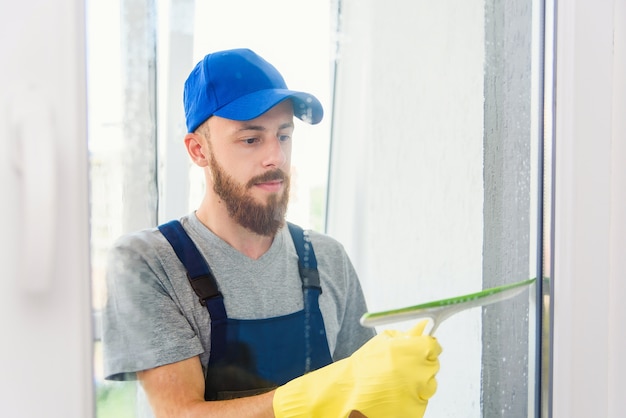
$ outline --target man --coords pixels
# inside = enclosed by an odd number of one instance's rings
[[[354,269],[341,245],[329,237],[285,223],[290,181],[290,160],[295,117],[315,125],[324,116],[320,102],[310,94],[289,90],[277,69],[250,50],[238,49],[209,54],[195,67],[185,84],[184,101],[188,133],[184,143],[193,162],[204,170],[207,185],[203,201],[195,212],[178,220],[121,238],[112,250],[108,272],[108,300],[102,321],[106,377],[115,380],[139,379],[155,417],[245,417],[348,416],[353,410],[369,416],[420,416],[434,392],[440,347],[434,338],[421,335],[424,323],[407,333],[388,331],[377,336],[357,322],[367,307]]]

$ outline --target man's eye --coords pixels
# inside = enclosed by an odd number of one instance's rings
[[[257,142],[257,138],[246,138],[248,139],[244,139],[243,142],[245,142],[247,144],[255,144],[253,143]]]
[[[289,141],[292,138],[288,135],[280,135],[279,138],[280,141],[283,142]]]

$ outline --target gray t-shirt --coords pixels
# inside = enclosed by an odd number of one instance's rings
[[[136,378],[135,372],[169,364],[199,355],[205,372],[210,353],[210,319],[206,307],[202,306],[188,281],[184,268],[170,245],[156,227],[124,236],[118,240],[111,252],[107,272],[107,302],[103,314],[104,377],[113,380],[132,380]],[[240,319],[259,319],[289,314],[303,309],[303,293],[297,265],[298,258],[287,227],[280,229],[268,251],[257,260],[250,259],[229,245],[203,225],[193,213],[179,220],[211,267],[224,298],[225,307],[229,317]],[[325,235],[311,231],[310,236],[317,259],[322,291],[319,302],[326,329],[329,348],[334,360],[347,357],[374,335],[374,331],[359,325],[359,318],[366,310],[365,300],[355,271],[343,247],[335,240]]]

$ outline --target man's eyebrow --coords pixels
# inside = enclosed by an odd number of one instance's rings
[[[266,130],[264,126],[260,125],[243,125],[237,129],[237,132],[239,132],[251,130],[258,131],[262,131]]]
[[[251,130],[256,131],[264,131],[268,129],[265,126],[261,125],[253,125],[249,124],[251,125],[244,125],[242,126],[237,130],[238,132]],[[279,126],[280,130],[294,127],[294,123],[292,122],[287,122]]]

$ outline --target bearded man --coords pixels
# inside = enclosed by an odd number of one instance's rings
[[[112,250],[107,271],[108,297],[103,319],[104,370],[108,380],[140,380],[140,396],[150,406],[142,409],[147,417],[243,417],[348,416],[351,412],[373,416],[419,416],[435,391],[440,347],[434,338],[421,335],[423,326],[408,333],[386,332],[375,337],[373,331],[358,324],[366,308],[365,299],[355,271],[343,247],[331,237],[285,222],[289,196],[291,153],[295,118],[315,125],[323,118],[322,106],[313,95],[288,89],[280,73],[270,64],[248,48],[210,53],[194,68],[185,84],[184,103],[188,133],[183,140],[192,161],[204,170],[206,190],[199,208],[183,218],[120,238]]]

